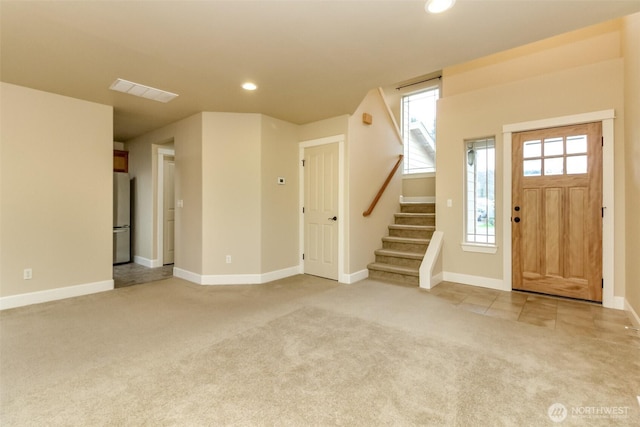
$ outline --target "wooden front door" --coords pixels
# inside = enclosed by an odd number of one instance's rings
[[[304,273],[335,280],[338,280],[338,229],[337,225],[338,201],[338,143],[330,144],[306,148],[304,154]]]
[[[512,179],[512,288],[593,301],[602,301],[602,136],[601,123],[586,124],[517,133],[513,135]]]

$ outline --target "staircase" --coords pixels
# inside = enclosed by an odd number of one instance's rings
[[[368,265],[369,278],[414,286],[419,286],[419,268],[431,238],[435,230],[435,203],[401,203],[401,212],[395,214],[395,223],[389,226],[389,236],[382,238],[382,249],[375,250],[375,262]]]

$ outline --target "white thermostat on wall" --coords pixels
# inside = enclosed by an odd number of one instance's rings
[[[283,177],[278,177],[277,180],[278,185],[284,185],[285,183],[285,178]]]

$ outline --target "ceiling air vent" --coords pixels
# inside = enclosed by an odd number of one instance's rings
[[[113,90],[160,102],[166,103],[179,96],[177,94],[143,85],[118,78],[111,84],[110,89]]]

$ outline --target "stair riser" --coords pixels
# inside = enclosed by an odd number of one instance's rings
[[[419,277],[401,274],[382,271],[376,270],[369,270],[369,278],[374,279],[385,281],[389,281],[401,283],[403,284],[419,286]]]
[[[383,241],[383,249],[387,249],[405,252],[410,252],[424,254],[426,251],[428,244],[409,243],[399,242],[395,242]]]
[[[395,217],[395,223],[401,225],[416,225],[431,226],[435,226],[435,217],[431,216],[427,217]]]
[[[401,212],[404,213],[435,213],[435,204],[426,204],[422,205],[401,205]]]
[[[395,257],[380,255],[376,255],[375,262],[405,267],[415,268],[419,268],[421,264],[421,260],[419,259],[404,258],[400,257]]]
[[[389,229],[389,236],[394,237],[417,238],[426,239],[430,239],[435,231],[433,230],[415,230],[393,229]]]

